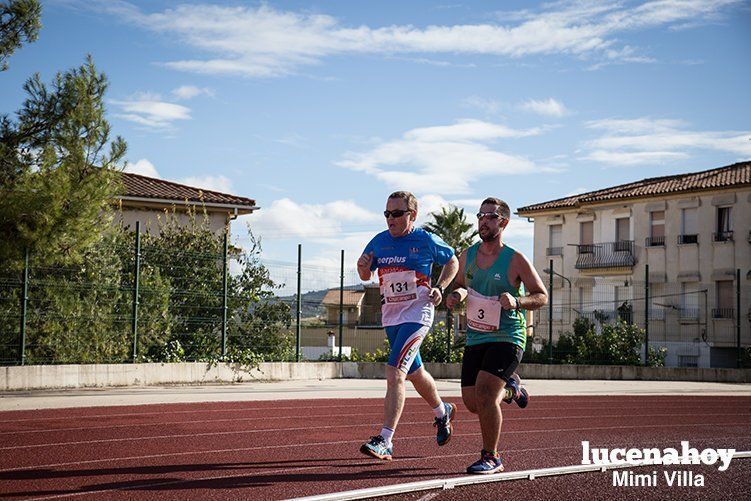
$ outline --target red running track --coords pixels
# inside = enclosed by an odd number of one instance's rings
[[[88,498],[107,499],[283,499],[431,479],[465,475],[465,467],[477,459],[481,444],[478,420],[455,398],[450,399],[459,405],[452,442],[440,448],[435,443],[432,411],[419,399],[408,399],[395,439],[394,462],[381,462],[358,453],[361,444],[380,430],[383,408],[381,399],[357,399],[185,404],[0,412],[0,496],[13,499]],[[751,450],[751,397],[701,396],[578,397],[533,397],[527,410],[505,405],[501,451],[507,471],[580,464],[583,439],[598,447],[679,447],[682,439],[700,450],[707,447]],[[519,481],[505,484],[528,499],[567,498],[566,482],[540,480],[538,486],[552,485],[551,489],[530,491]],[[499,498],[499,483],[472,487],[472,497]],[[751,488],[748,466],[732,472]],[[714,474],[716,488],[722,490],[722,472]],[[704,499],[710,498],[710,486],[702,492]]]

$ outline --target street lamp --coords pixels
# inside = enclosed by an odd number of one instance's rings
[[[553,303],[552,299],[553,295],[553,276],[557,276],[563,279],[568,283],[569,293],[569,323],[570,321],[570,312],[572,296],[572,283],[568,278],[553,270],[553,262],[551,258],[549,267],[544,269],[542,271],[550,276],[550,291],[548,291],[550,301],[549,312],[549,324],[548,328],[549,340],[548,346],[549,356],[549,363],[553,364],[552,347],[552,337],[553,307]]]

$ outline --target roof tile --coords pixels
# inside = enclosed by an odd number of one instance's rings
[[[670,194],[746,186],[751,186],[751,162],[747,161],[723,167],[700,172],[650,178],[635,182],[526,206],[518,209],[517,213],[521,215],[561,208],[579,207],[584,205],[606,201],[645,197],[652,197]]]

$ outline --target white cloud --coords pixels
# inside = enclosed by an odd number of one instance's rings
[[[501,108],[501,103],[496,100],[484,98],[477,96],[471,96],[462,100],[462,105],[466,107],[478,109],[485,113],[494,115],[500,112]]]
[[[350,200],[335,201],[323,204],[300,204],[288,198],[272,201],[271,205],[246,218],[255,234],[265,239],[295,239],[304,238],[324,242],[328,239],[341,239],[344,229],[371,227],[379,228],[378,224],[383,222],[383,216],[379,213],[368,211]]]
[[[145,159],[141,159],[134,163],[127,163],[123,171],[127,173],[137,174],[149,177],[156,178],[161,178],[156,168],[149,160]]]
[[[556,117],[561,117],[567,114],[568,111],[564,105],[558,101],[550,97],[549,99],[540,101],[531,99],[526,101],[520,105],[520,109],[545,116]]]
[[[177,182],[183,184],[193,187],[205,190],[214,191],[230,194],[233,192],[233,186],[231,180],[222,175],[214,176],[209,175],[207,176],[192,176],[179,179]]]
[[[622,165],[626,166],[661,163],[689,158],[691,150],[710,150],[734,154],[742,158],[751,157],[751,131],[701,131],[687,130],[689,125],[681,120],[661,119],[653,119],[646,116],[632,120],[616,119],[598,120],[587,123],[588,128],[604,132],[600,137],[586,142],[585,147],[590,152],[583,158],[611,165]]]
[[[460,120],[455,125],[420,128],[407,131],[402,138],[386,142],[365,153],[347,153],[344,160],[338,161],[337,165],[366,173],[394,188],[405,189],[420,195],[427,190],[437,194],[458,194],[471,193],[469,184],[485,176],[504,174],[522,174],[534,172],[537,168],[533,162],[525,158],[491,149],[486,143],[498,139],[526,137],[541,134],[541,129],[514,130],[502,125],[474,120]]]
[[[486,23],[482,24],[417,27],[412,25],[394,25],[382,27],[346,26],[332,16],[279,10],[265,4],[255,7],[185,4],[160,12],[147,14],[128,2],[108,0],[96,2],[88,7],[114,14],[127,21],[174,38],[213,57],[165,62],[166,66],[179,70],[199,73],[244,75],[250,77],[274,77],[294,73],[301,67],[320,64],[325,58],[343,54],[458,54],[489,55],[513,58],[535,55],[554,55],[593,56],[608,60],[615,58],[638,61],[631,46],[619,47],[618,34],[622,32],[674,26],[686,27],[686,23],[698,24],[715,20],[727,6],[739,4],[742,0],[698,0],[676,1],[652,0],[633,7],[620,2],[566,1],[543,5],[538,12],[520,11],[499,17],[505,24]]]
[[[126,100],[113,100],[109,102],[121,109],[121,113],[114,114],[114,116],[154,129],[167,129],[171,127],[175,121],[182,120],[191,120],[190,109],[184,106],[167,102],[161,100],[158,95],[150,94],[140,94]]]
[[[214,97],[214,92],[210,89],[205,87],[201,88],[194,86],[188,85],[184,85],[179,87],[172,90],[171,94],[175,100],[189,100],[202,95],[205,95],[209,97]]]

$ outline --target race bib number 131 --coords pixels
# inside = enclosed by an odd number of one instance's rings
[[[416,289],[416,278],[415,271],[406,271],[389,273],[384,276],[384,295],[387,303],[398,303],[408,301],[412,301],[417,298]]]

